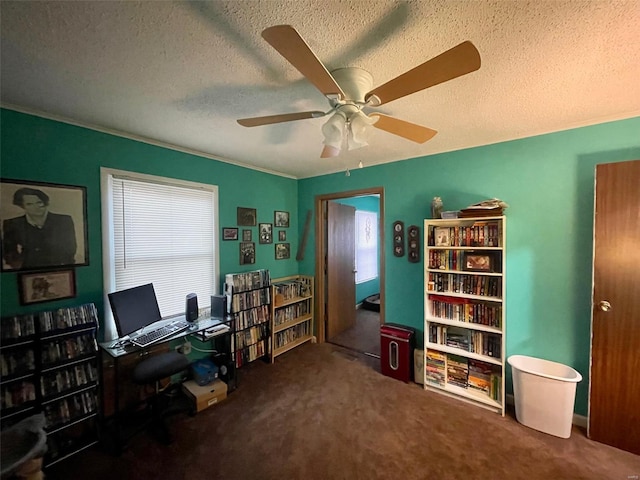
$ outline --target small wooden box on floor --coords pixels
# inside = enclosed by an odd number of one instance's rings
[[[196,411],[199,412],[223,400],[227,397],[227,384],[219,379],[216,379],[213,383],[203,386],[199,386],[195,381],[191,380],[187,381],[182,384],[184,392],[192,399],[196,406]]]

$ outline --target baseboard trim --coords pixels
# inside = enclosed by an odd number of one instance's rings
[[[580,415],[574,413],[572,419],[572,424],[586,429],[588,424],[588,420],[586,416]],[[507,404],[512,406],[515,405],[514,398],[513,394],[506,394],[506,400]]]

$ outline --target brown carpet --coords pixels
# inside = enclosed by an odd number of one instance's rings
[[[359,352],[371,354],[380,357],[380,314],[377,312],[360,308],[356,310],[356,321],[354,326],[329,339],[330,343],[348,348]]]
[[[153,479],[192,480],[209,479],[350,479],[617,479],[626,480],[640,474],[640,457],[587,439],[583,431],[575,427],[570,439],[562,439],[523,427],[511,416],[502,417],[486,410],[383,376],[355,355],[328,344],[306,344],[276,359],[276,364],[253,363],[243,369],[238,389],[221,403],[192,417],[175,417],[171,426],[176,438],[172,445],[164,447],[145,434],[135,437],[126,451],[119,458],[92,449],[71,458],[48,471],[48,479],[135,480]]]

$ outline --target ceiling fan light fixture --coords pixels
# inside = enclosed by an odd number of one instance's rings
[[[322,126],[322,131],[324,138],[324,148],[321,155],[321,158],[326,158],[338,156],[341,150],[345,135],[344,136],[347,120],[346,116],[341,112],[338,111],[328,119]]]
[[[348,124],[348,149],[351,150],[363,147],[368,146],[368,126],[374,124],[377,119],[371,119],[361,111],[357,111],[350,116]]]

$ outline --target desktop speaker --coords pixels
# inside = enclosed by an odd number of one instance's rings
[[[198,302],[196,293],[191,293],[186,296],[185,316],[187,321],[192,322],[196,321],[198,317]]]
[[[227,311],[226,303],[227,305],[226,295],[211,295],[211,318],[221,319],[225,319]]]

